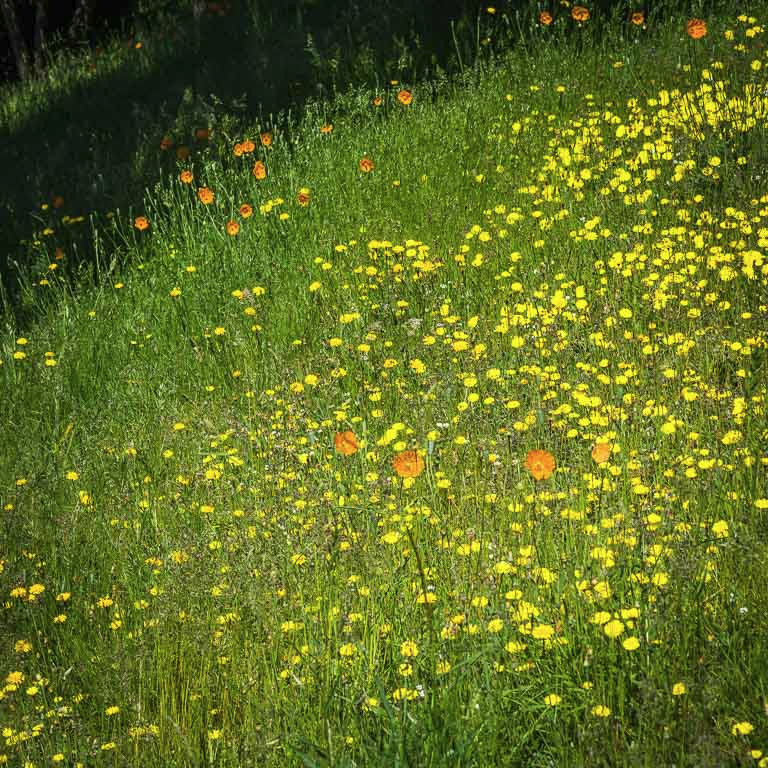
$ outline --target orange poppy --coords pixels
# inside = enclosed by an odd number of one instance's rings
[[[251,139],[247,139],[241,144],[243,153],[248,154],[252,153],[255,149],[255,144]]]
[[[253,212],[253,207],[249,204],[245,203],[240,206],[239,211],[240,215],[244,218],[249,218]]]
[[[587,21],[590,17],[590,13],[588,9],[582,6],[577,5],[572,8],[571,15],[574,20],[578,22],[583,22]]]
[[[244,151],[243,149],[243,145],[240,143],[235,143],[234,147],[233,148],[233,153],[236,157],[240,157],[242,156]]]
[[[405,89],[399,91],[397,98],[400,103],[406,106],[412,104],[413,96],[411,92]]]
[[[610,443],[600,442],[594,445],[591,452],[592,459],[598,464],[603,464],[609,459],[612,452],[612,447]]]
[[[330,134],[333,130],[333,125],[331,124],[325,124],[320,127],[320,132],[324,134]]]
[[[640,11],[635,11],[637,12],[633,12],[630,18],[632,24],[636,26],[640,26],[644,24],[645,20],[644,12]]]
[[[547,26],[551,25],[553,21],[553,18],[551,13],[547,11],[542,11],[539,15],[539,21],[542,25]]]
[[[167,135],[161,139],[160,146],[160,150],[164,151],[172,147],[174,143],[171,137]]]
[[[212,203],[214,199],[214,193],[210,189],[206,187],[198,188],[198,197],[203,204],[208,205]]]
[[[185,170],[180,173],[179,179],[182,183],[186,184],[190,184],[193,180],[193,173],[189,170]]]
[[[143,216],[139,216],[135,218],[134,225],[137,230],[142,231],[148,229],[149,225],[149,221],[147,217]]]
[[[267,172],[265,164],[261,161],[256,161],[253,167],[252,172],[255,178],[259,180],[263,180],[267,176]]]
[[[537,480],[548,479],[552,474],[556,465],[554,456],[546,450],[537,449],[528,452],[524,466],[532,475]]]
[[[372,100],[372,104],[377,107],[381,106],[383,102],[383,100],[381,96],[377,96]]]
[[[203,128],[198,128],[195,132],[195,138],[200,141],[206,140],[210,138],[211,132],[209,129]]]
[[[362,172],[366,173],[371,172],[374,168],[374,164],[372,160],[367,157],[363,157],[359,162],[359,167]]]
[[[233,220],[229,220],[226,224],[226,227],[225,227],[227,234],[234,237],[239,233],[240,227],[239,223]]]
[[[694,18],[687,21],[686,26],[686,32],[692,39],[697,40],[703,38],[707,33],[707,26],[705,20]]]
[[[273,140],[271,132],[262,132],[260,135],[260,139],[261,143],[264,147],[268,147],[272,145]]]
[[[355,434],[350,430],[345,430],[347,431],[335,433],[334,440],[335,449],[344,456],[348,456],[354,454],[358,449],[359,445]]]
[[[183,161],[187,159],[190,154],[190,148],[184,145],[180,145],[176,151],[176,155],[177,159]]]
[[[306,188],[301,188],[297,196],[298,203],[303,207],[308,206],[311,198],[310,190]]]
[[[419,476],[423,471],[425,467],[424,461],[415,450],[407,450],[401,452],[395,456],[392,462],[393,467],[398,476],[405,478],[414,478]]]

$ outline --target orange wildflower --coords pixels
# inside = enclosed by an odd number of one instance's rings
[[[206,187],[198,188],[198,197],[203,204],[208,205],[212,203],[214,199],[214,193],[210,189]]]
[[[574,20],[578,22],[586,22],[590,17],[590,13],[588,9],[582,6],[575,5],[571,11],[571,15]]]
[[[179,179],[182,183],[186,184],[190,184],[193,180],[193,173],[189,170],[185,170],[180,173]]]
[[[331,124],[325,124],[320,127],[320,132],[324,134],[330,134],[333,130],[333,125]]]
[[[377,96],[372,100],[372,104],[377,107],[381,106],[383,102],[383,100],[381,96]]]
[[[160,150],[164,151],[172,147],[174,143],[172,138],[168,135],[164,135],[160,142]]]
[[[345,430],[347,431],[335,433],[334,440],[335,449],[344,456],[348,456],[354,454],[358,450],[359,446],[356,436],[351,430]]]
[[[611,444],[603,442],[595,444],[592,449],[591,454],[592,459],[598,464],[603,464],[608,460],[612,452],[612,448]]]
[[[261,180],[265,179],[267,175],[266,165],[261,161],[256,161],[252,169],[252,173],[256,179]]]
[[[148,229],[149,225],[149,221],[147,217],[143,216],[139,216],[135,218],[134,225],[137,230],[142,231]]]
[[[195,132],[195,138],[200,141],[206,140],[210,138],[211,133],[210,129],[202,128],[198,128]]]
[[[645,13],[641,11],[637,11],[632,13],[630,19],[632,24],[636,26],[642,26],[645,21]]]
[[[363,157],[359,162],[359,167],[362,172],[366,173],[371,172],[374,168],[374,164],[372,160],[367,157]]]
[[[539,15],[539,21],[542,25],[547,26],[551,25],[553,21],[553,18],[551,13],[547,11],[542,11]]]
[[[64,197],[60,195],[55,195],[52,201],[52,205],[54,209],[58,209],[62,207],[64,203]]]
[[[392,462],[393,467],[398,476],[405,478],[414,478],[419,476],[423,471],[425,467],[424,461],[415,450],[407,450],[401,452],[395,456]]]
[[[556,466],[554,456],[546,450],[537,449],[528,452],[524,466],[532,475],[537,480],[548,479],[552,474]]]
[[[308,206],[311,198],[310,191],[308,188],[301,188],[297,196],[298,203],[303,207]]]
[[[243,153],[248,154],[252,153],[255,149],[255,144],[251,139],[246,139],[241,145]]]
[[[696,40],[703,38],[707,33],[707,26],[704,20],[696,18],[693,18],[687,21],[685,29],[687,34],[693,39]]]
[[[247,203],[245,203],[240,206],[239,211],[240,215],[244,218],[248,218],[253,214],[253,209],[251,205]]]
[[[240,227],[239,223],[233,220],[229,220],[226,224],[226,227],[225,227],[227,234],[234,237],[239,233]]]
[[[233,153],[236,157],[240,157],[242,156],[244,151],[243,149],[243,145],[239,142],[234,145],[233,149]]]
[[[406,106],[412,104],[413,96],[411,92],[405,89],[403,89],[398,92],[397,98],[400,103]]]
[[[267,147],[272,146],[273,138],[271,132],[262,132],[260,135],[260,139],[262,146]]]

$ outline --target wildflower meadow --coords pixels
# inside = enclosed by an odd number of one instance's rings
[[[6,288],[0,348],[0,766],[45,766],[768,766],[768,60],[766,3],[561,4],[473,5],[476,57],[434,76],[410,78],[406,67],[375,85],[354,83],[292,111],[254,119],[190,109],[148,132],[140,166],[157,170],[125,208],[72,209],[65,176],[28,217],[13,289]],[[23,125],[55,83],[0,88],[4,130]],[[158,56],[167,40],[148,34],[111,61]],[[99,77],[86,66],[74,78]]]

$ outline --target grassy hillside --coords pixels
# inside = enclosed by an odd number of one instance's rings
[[[491,23],[525,32],[517,45],[454,76],[356,87],[280,118],[190,123],[190,156],[162,156],[162,179],[125,209],[91,222],[93,272],[65,270],[53,236],[30,237],[20,290],[23,319],[7,314],[0,353],[2,457],[0,464],[0,765],[463,766],[768,766],[768,453],[768,224],[764,3],[744,14],[725,5],[709,16],[659,6],[649,18],[557,7],[551,17],[487,8]]]

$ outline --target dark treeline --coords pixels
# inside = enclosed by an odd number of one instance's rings
[[[85,42],[94,43],[107,31],[122,28],[137,9],[137,0],[29,0],[0,0],[0,79],[7,80],[30,77],[42,70],[51,42],[56,47],[81,45]]]

